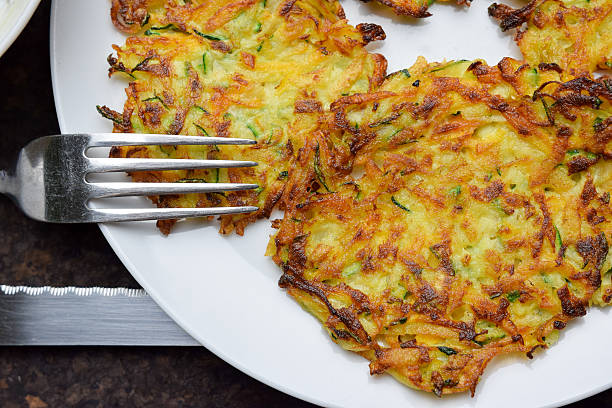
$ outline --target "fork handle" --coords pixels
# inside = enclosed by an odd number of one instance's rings
[[[11,190],[11,186],[13,178],[9,175],[7,171],[3,170],[0,170],[0,193],[8,194]]]

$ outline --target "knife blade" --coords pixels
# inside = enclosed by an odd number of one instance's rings
[[[143,289],[88,287],[35,287],[0,285],[0,345],[41,346],[95,345],[106,346],[199,346],[200,344],[176,324],[151,298]]]

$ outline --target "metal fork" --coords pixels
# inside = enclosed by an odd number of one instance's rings
[[[58,223],[94,223],[199,217],[215,215],[245,213],[257,210],[257,207],[174,208],[114,209],[89,208],[89,200],[110,197],[159,195],[232,191],[258,188],[257,184],[219,183],[147,183],[125,182],[88,182],[86,176],[91,173],[216,168],[245,167],[258,165],[249,161],[173,159],[109,158],[91,158],[86,155],[89,148],[98,147],[154,145],[248,145],[256,142],[248,139],[187,136],[101,133],[103,134],[80,134],[48,136],[36,139],[21,150],[14,171],[0,171],[0,192],[11,197],[26,215],[37,220]]]

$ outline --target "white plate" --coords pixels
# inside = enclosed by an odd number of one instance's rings
[[[367,361],[336,346],[313,317],[305,312],[277,286],[279,270],[263,255],[271,229],[267,220],[248,227],[245,238],[218,236],[216,223],[184,222],[167,238],[162,237],[152,223],[104,225],[101,230],[130,272],[172,318],[210,350],[234,366],[265,383],[294,396],[326,406],[479,407],[533,407],[556,406],[582,398],[611,386],[612,349],[609,345],[612,329],[610,311],[593,309],[586,318],[570,323],[555,348],[538,353],[532,362],[521,356],[497,359],[490,365],[481,381],[475,398],[464,395],[441,399],[404,387],[388,376],[370,377]],[[120,111],[125,97],[123,82],[115,78],[108,80],[106,59],[113,43],[123,44],[124,37],[113,28],[109,16],[109,1],[53,0],[51,57],[55,98],[60,128],[65,133],[83,131],[110,131],[110,124],[96,114],[95,105],[104,103]],[[388,10],[354,0],[344,0],[343,5],[351,22],[372,22],[382,24],[389,38],[376,48],[388,57],[390,71],[409,66],[419,54],[434,60],[483,57],[493,64],[505,55],[518,55],[510,35],[502,34],[486,13],[487,1],[476,1],[470,10],[450,5],[433,5],[434,17],[416,23],[396,20]],[[146,200],[127,200],[128,205],[148,205]]]
[[[15,40],[21,32],[33,14],[40,0],[0,0],[0,57],[4,53]]]

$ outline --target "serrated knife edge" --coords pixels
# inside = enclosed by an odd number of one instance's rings
[[[0,292],[5,295],[10,295],[23,294],[31,296],[49,295],[54,296],[63,296],[71,294],[78,296],[107,296],[148,297],[148,294],[142,289],[123,288],[121,287],[116,288],[100,287],[77,287],[73,286],[63,287],[56,287],[46,286],[40,287],[22,286],[0,285]]]
[[[106,346],[196,346],[200,344],[180,328],[150,297],[143,289],[96,287],[39,287],[0,285],[0,345],[43,346],[91,345]]]

